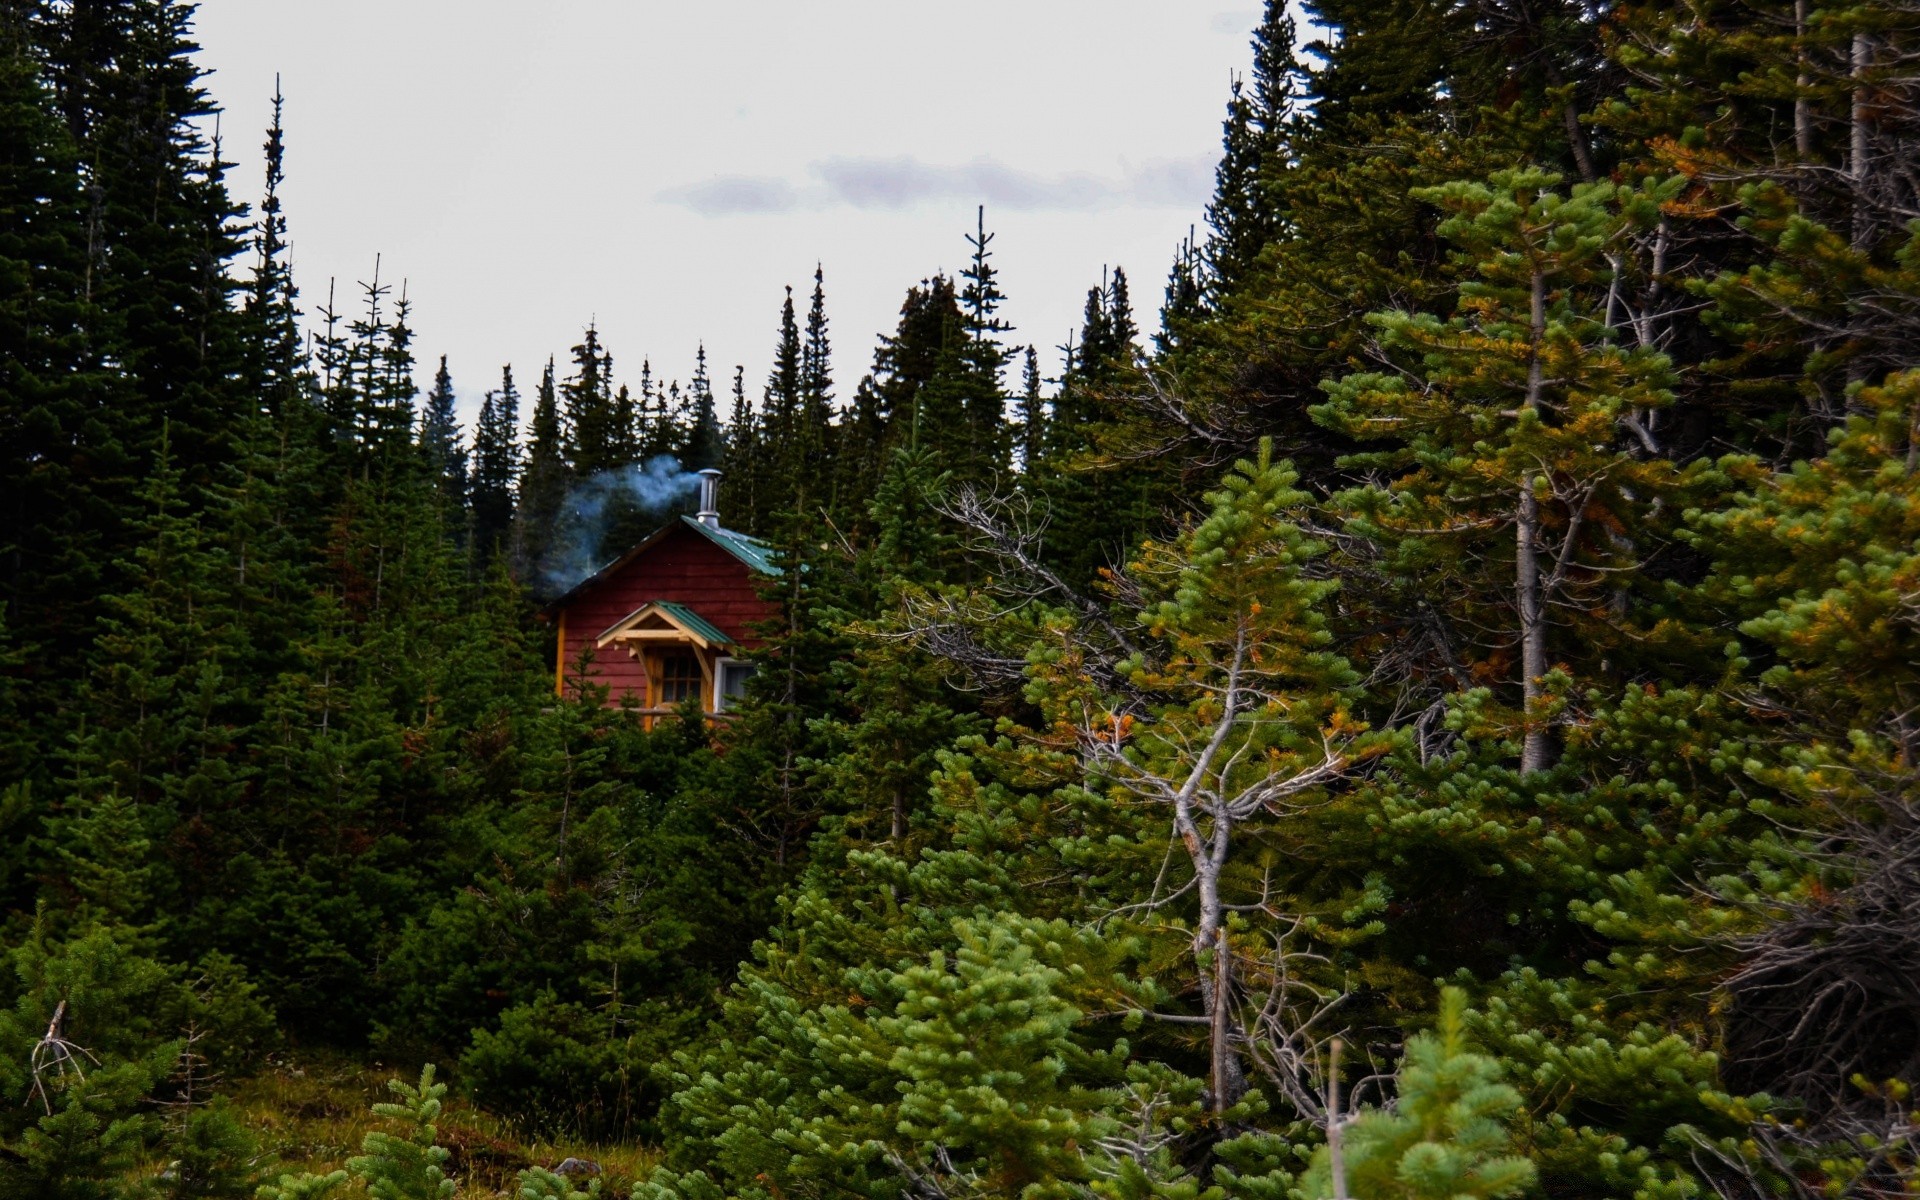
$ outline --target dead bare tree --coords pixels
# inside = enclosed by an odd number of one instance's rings
[[[1243,521],[1229,550],[1196,554],[1189,546],[1148,546],[1138,571],[1115,571],[1112,585],[1120,602],[1108,606],[1075,591],[1047,567],[1040,551],[1040,529],[1023,503],[966,490],[946,503],[945,514],[973,535],[976,549],[999,564],[992,586],[1005,606],[1044,601],[1074,619],[1051,720],[1055,734],[1070,737],[1088,785],[1108,789],[1163,810],[1191,878],[1134,906],[1130,917],[1191,912],[1185,931],[1208,1032],[1210,1107],[1224,1113],[1246,1090],[1242,1055],[1255,1038],[1270,1038],[1292,1009],[1269,1000],[1252,1008],[1263,1015],[1249,1028],[1239,1015],[1245,1001],[1229,924],[1228,868],[1251,823],[1283,820],[1309,806],[1352,765],[1354,733],[1323,722],[1322,699],[1307,683],[1303,597],[1325,595],[1329,585],[1304,579],[1296,564],[1312,555],[1298,527],[1282,522],[1250,532]],[[980,612],[981,601],[928,597],[911,606],[909,622],[926,643],[980,647],[981,637],[949,632]],[[1243,469],[1247,487],[1278,496],[1286,485],[1268,457]],[[1199,614],[1183,626],[1145,615],[1162,598],[1178,594]],[[1005,655],[973,659],[992,676],[1005,669]]]
[[[68,1003],[62,999],[57,1005],[43,1037],[35,1045],[30,1054],[30,1073],[32,1081],[28,1096],[28,1103],[37,1094],[49,1115],[53,1110],[48,1084],[49,1079],[62,1080],[70,1070],[78,1079],[84,1081],[85,1073],[80,1061],[82,1056],[97,1067],[100,1061],[89,1051],[63,1037],[63,1028]]]
[[[1769,927],[1736,943],[1746,961],[1725,985],[1730,1004],[1725,1020],[1728,1080],[1746,1090],[1763,1090],[1800,1101],[1815,1118],[1809,1127],[1816,1134],[1826,1121],[1846,1124],[1863,1115],[1877,1121],[1879,1103],[1854,1083],[1854,1079],[1920,1081],[1920,805],[1886,779],[1871,812],[1855,814],[1822,839],[1809,864],[1846,883],[1784,909],[1767,912]]]

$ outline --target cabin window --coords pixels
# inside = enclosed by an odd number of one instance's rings
[[[689,698],[699,698],[702,686],[702,672],[696,656],[690,651],[666,651],[655,658],[653,677],[654,707],[675,707]]]
[[[715,712],[723,712],[736,708],[744,698],[747,682],[757,669],[755,664],[740,659],[722,658],[717,664]]]

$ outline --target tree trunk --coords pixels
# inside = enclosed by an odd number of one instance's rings
[[[1219,889],[1220,877],[1230,839],[1230,820],[1223,814],[1217,814],[1211,848],[1203,844],[1191,824],[1180,830],[1195,867],[1199,908],[1198,919],[1192,941],[1196,964],[1206,963],[1210,953],[1213,958],[1212,969],[1199,971],[1199,984],[1209,1024],[1209,1098],[1211,1111],[1218,1114],[1231,1107],[1245,1090],[1244,1077],[1232,1048],[1231,1003],[1231,962],[1224,923],[1224,908]]]
[[[1215,931],[1214,944],[1214,979],[1210,1033],[1210,1085],[1213,1095],[1213,1112],[1222,1113],[1237,1096],[1231,1052],[1228,1020],[1231,995],[1231,962],[1226,930],[1222,928]]]
[[[1546,672],[1546,627],[1538,558],[1539,505],[1533,489],[1533,477],[1529,475],[1521,481],[1517,522],[1517,569],[1516,588],[1521,630],[1524,735],[1521,768],[1523,775],[1542,769],[1546,765],[1547,745],[1546,730],[1535,723],[1536,710],[1543,693],[1541,681]]]
[[[1535,725],[1535,711],[1542,696],[1542,678],[1546,672],[1546,624],[1539,563],[1540,515],[1532,471],[1521,474],[1516,519],[1516,591],[1522,655],[1523,739],[1521,770],[1524,775],[1545,767],[1548,745],[1545,729]],[[1545,277],[1536,269],[1532,279],[1530,306],[1532,348],[1525,407],[1529,412],[1537,412],[1544,386],[1544,367],[1540,357],[1545,331]]]
[[[1796,152],[1800,165],[1806,165],[1811,161],[1813,153],[1813,136],[1811,106],[1807,93],[1811,83],[1806,66],[1808,57],[1805,42],[1807,36],[1809,0],[1795,0],[1796,55],[1799,68],[1796,78],[1796,91],[1793,109],[1793,116]]]
[[[1329,1154],[1330,1182],[1334,1200],[1348,1200],[1347,1184],[1344,1157],[1344,1122],[1340,1093],[1340,1061],[1343,1043],[1341,1038],[1335,1037],[1330,1047],[1326,1120],[1326,1135]]]
[[[1853,35],[1851,53],[1851,75],[1855,83],[1851,97],[1849,155],[1849,175],[1853,191],[1852,242],[1855,247],[1862,247],[1867,243],[1871,231],[1866,192],[1869,180],[1868,91],[1864,81],[1872,56],[1871,40],[1866,32],[1862,31]]]

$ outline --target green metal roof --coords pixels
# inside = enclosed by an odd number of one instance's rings
[[[659,609],[684,628],[711,643],[718,644],[731,644],[734,639],[686,605],[678,602],[659,600],[649,600],[624,617],[598,636],[604,639],[650,609]]]
[[[659,600],[651,602],[654,606],[668,613],[683,626],[713,644],[732,644],[732,638],[686,605],[671,601]]]
[[[709,526],[692,516],[682,516],[681,520],[724,549],[755,572],[772,577],[779,577],[783,572],[773,561],[773,548],[766,543],[748,535],[731,530]]]

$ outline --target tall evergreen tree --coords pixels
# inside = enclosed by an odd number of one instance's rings
[[[450,522],[459,530],[465,526],[464,510],[469,498],[469,455],[462,439],[457,414],[457,400],[447,362],[443,354],[421,413],[419,443],[429,478],[434,480],[449,508]]]
[[[804,469],[801,451],[804,354],[791,291],[788,286],[781,311],[773,363],[760,406],[765,468],[766,498],[776,511],[790,506],[792,489],[799,472]]]
[[[250,318],[255,377],[266,396],[269,410],[277,415],[297,400],[305,400],[305,353],[299,323],[298,295],[289,258],[288,225],[280,193],[285,177],[284,100],[277,75],[270,123],[264,145],[265,185],[253,238],[254,264],[245,299],[246,314]]]
[[[980,480],[992,478],[1006,468],[1008,452],[1004,372],[1014,353],[1003,343],[1003,335],[1013,329],[997,312],[1005,297],[1000,289],[990,247],[994,235],[984,228],[984,206],[978,207],[976,230],[966,236],[973,253],[961,275],[965,282],[958,299],[964,316],[965,343],[959,355],[966,374],[968,392],[965,408],[965,425],[973,452],[969,460],[955,465],[964,478]]]
[[[834,421],[836,414],[832,375],[831,344],[825,307],[823,268],[817,264],[801,353],[799,430],[800,452],[820,480],[831,483],[835,456]]]
[[[1020,460],[1023,474],[1031,475],[1039,470],[1047,441],[1047,416],[1036,349],[1030,345],[1025,348],[1023,358],[1020,435]]]
[[[719,419],[708,366],[706,351],[703,343],[697,348],[696,367],[690,386],[690,403],[691,411],[686,443],[680,455],[682,466],[690,471],[720,466],[725,456],[725,440]],[[736,404],[743,402],[744,396],[736,395]]]
[[[732,388],[732,397],[725,433],[725,450],[722,463],[728,483],[730,519],[734,528],[756,535],[764,532],[760,482],[763,468],[759,421],[747,392],[744,365],[736,365]]]
[[[584,477],[628,462],[621,452],[627,436],[619,426],[614,400],[611,357],[602,344],[595,326],[589,324],[580,343],[572,347],[574,370],[561,386],[561,403],[566,457],[573,470]]]
[[[512,558],[515,576],[535,592],[551,589],[551,582],[541,576],[541,566],[557,535],[572,473],[568,462],[553,361],[548,361],[536,394],[524,466],[519,479],[514,513]]]
[[[519,397],[510,364],[502,367],[501,387],[485,393],[474,432],[470,506],[472,514],[473,546],[478,561],[483,567],[504,549],[513,521],[515,487],[520,469],[519,428]]]

